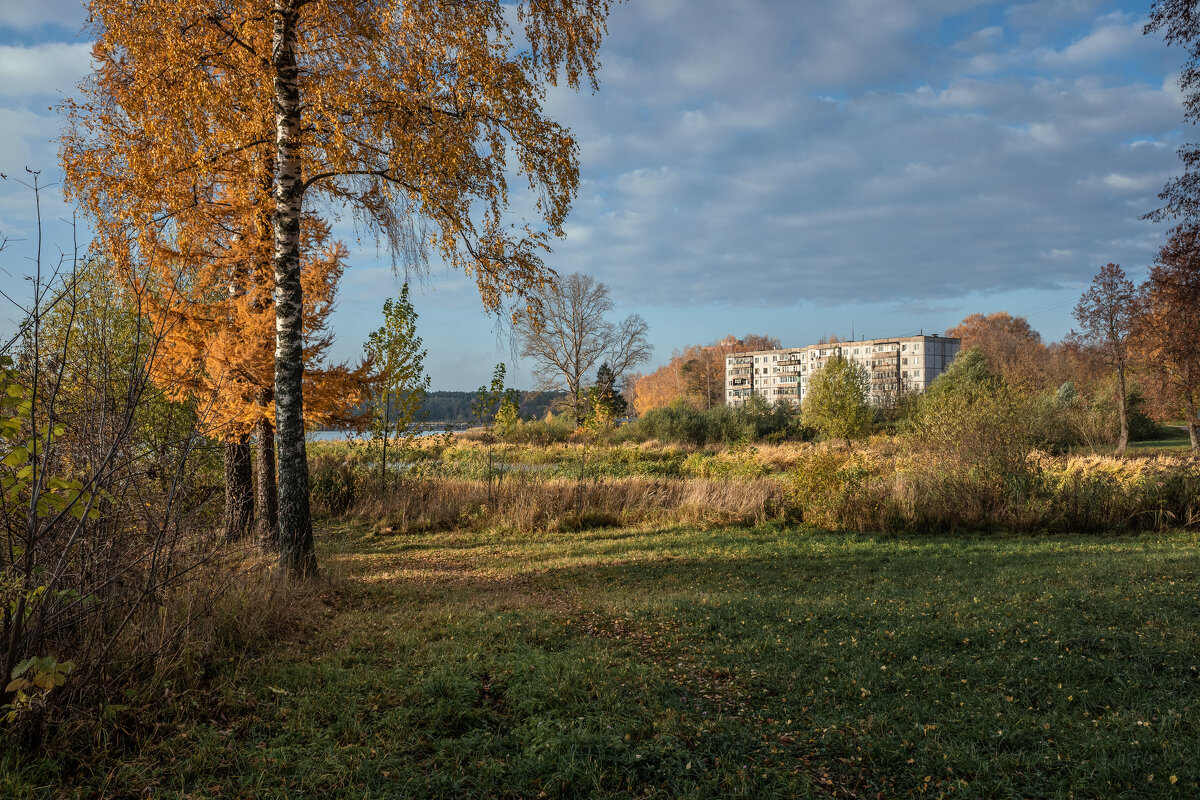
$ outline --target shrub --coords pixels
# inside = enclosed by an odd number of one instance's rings
[[[771,404],[759,395],[750,396],[744,405],[736,409],[725,406],[716,407],[705,412],[706,422],[709,432],[709,441],[730,443],[741,440],[800,438],[799,418],[792,406],[784,402]],[[731,412],[732,419],[737,420],[740,427],[745,430],[746,435],[715,438],[713,434],[718,430],[717,421],[721,416],[721,412]]]
[[[874,413],[868,402],[870,387],[869,377],[864,369],[856,363],[840,357],[833,359],[810,377],[807,391],[803,405],[804,422],[826,438],[842,439],[847,441],[860,438],[870,433],[873,423]]]
[[[674,442],[699,446],[751,442],[763,439],[776,440],[801,437],[799,421],[793,408],[783,403],[772,405],[759,396],[752,396],[745,405],[736,408],[723,405],[700,411],[682,401],[677,401],[669,406],[651,410],[636,421],[619,429],[614,438],[619,441],[625,440]]]
[[[310,496],[315,507],[313,512],[334,515],[344,514],[356,503],[366,482],[365,477],[355,467],[344,464],[332,459],[321,459],[314,466],[310,473]]]
[[[876,496],[881,469],[863,452],[854,453],[825,447],[816,447],[806,452],[791,472],[790,498],[801,520],[807,524],[829,529],[870,530],[880,528]]]
[[[643,440],[654,439],[662,441],[677,442],[698,445],[703,445],[708,438],[701,413],[683,401],[676,401],[668,406],[650,410],[635,423],[637,433]]]
[[[1035,477],[1036,467],[1028,457],[1036,442],[1035,433],[1029,422],[1037,418],[1036,402],[1002,384],[994,384],[987,387],[956,389],[929,397],[908,437],[909,444],[914,453],[922,454],[953,478],[968,478],[971,482],[993,487],[997,504],[1011,492],[1026,492]]]

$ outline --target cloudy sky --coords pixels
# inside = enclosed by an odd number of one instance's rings
[[[620,314],[639,313],[647,319],[659,364],[676,348],[746,333],[774,334],[786,345],[802,345],[829,334],[875,337],[942,331],[971,312],[1001,310],[1026,315],[1048,340],[1060,338],[1070,328],[1070,308],[1099,265],[1114,260],[1139,277],[1163,237],[1163,226],[1140,220],[1166,179],[1180,169],[1174,151],[1193,132],[1183,124],[1177,77],[1183,53],[1141,33],[1150,0],[1037,0],[1019,3],[952,0],[630,0],[612,11],[599,93],[552,93],[547,111],[574,131],[581,144],[581,188],[566,231],[548,262],[561,272],[589,272],[610,286]],[[88,45],[77,33],[86,16],[78,0],[0,3],[0,173],[0,231],[15,240],[0,256],[0,289],[19,292],[33,230],[24,167],[41,168],[44,183],[57,180],[54,104],[89,70]],[[472,282],[436,267],[414,294],[435,389],[470,389],[484,382],[497,361],[512,359],[509,348],[483,314]],[[356,247],[334,321],[341,357],[355,357],[397,282],[386,256],[369,243]],[[53,221],[71,214],[51,190],[45,215]],[[54,222],[47,234],[57,245],[69,242],[69,230]],[[519,387],[529,382],[528,370],[516,364]],[[15,315],[0,309],[0,325]]]

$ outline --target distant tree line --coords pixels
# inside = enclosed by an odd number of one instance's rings
[[[472,412],[472,405],[478,398],[478,391],[430,391],[425,394],[424,401],[417,416],[417,421],[436,422],[468,423],[475,421]],[[519,406],[519,415],[525,419],[542,418],[557,403],[561,403],[567,396],[565,392],[542,391],[522,391]]]

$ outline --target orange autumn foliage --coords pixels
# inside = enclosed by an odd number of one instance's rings
[[[270,162],[277,344],[275,392],[283,570],[292,575],[315,571],[304,434],[302,216],[319,203],[349,211],[388,245],[393,256],[424,267],[430,250],[474,279],[486,310],[499,312],[506,296],[527,297],[554,275],[540,259],[562,227],[578,185],[577,145],[567,129],[545,116],[543,108],[548,85],[594,83],[609,0],[545,0],[446,2],[414,0],[88,0],[97,81],[83,86],[83,100],[66,102],[70,123],[61,141],[69,188],[85,203],[103,240],[129,235],[143,260],[194,203],[210,204],[244,159]],[[518,177],[535,197],[530,214],[511,207],[508,182]]]
[[[499,311],[506,294],[527,295],[553,274],[540,261],[551,240],[559,235],[578,183],[577,145],[569,130],[547,117],[542,107],[546,85],[596,86],[597,55],[610,0],[445,3],[331,0],[89,0],[89,31],[95,38],[96,81],[64,104],[68,119],[61,152],[70,190],[83,196],[102,229],[120,226],[119,216],[86,201],[102,195],[109,210],[132,212],[133,228],[146,225],[157,216],[178,214],[186,197],[223,181],[245,153],[263,150],[279,154],[278,83],[295,92],[295,135],[285,136],[298,161],[299,193],[345,206],[410,264],[422,264],[430,249],[475,280],[486,310]],[[518,173],[537,197],[535,219],[519,220],[510,217],[509,182]],[[281,23],[285,24],[297,67],[294,74],[277,61]]]
[[[634,384],[633,408],[640,416],[652,409],[667,406],[679,399],[704,410],[725,402],[725,359],[729,354],[778,348],[779,340],[773,337],[751,334],[741,339],[730,335],[711,345],[693,345],[674,353],[670,361],[653,372],[638,377]]]
[[[152,366],[152,378],[171,400],[193,402],[204,430],[226,441],[242,440],[260,423],[274,428],[275,337],[274,276],[270,260],[271,241],[264,211],[251,203],[214,204],[188,216],[185,224],[177,225],[174,246],[160,245],[148,268],[136,276],[148,316],[166,335]],[[326,364],[333,337],[326,328],[348,251],[342,243],[330,241],[330,226],[310,216],[303,221],[304,353],[304,390],[307,425],[360,428],[367,422],[360,411],[372,378],[370,363],[354,367]],[[269,197],[259,201],[269,206]]]
[[[1001,311],[989,314],[973,313],[945,332],[946,336],[960,338],[962,353],[978,345],[986,358],[990,369],[1017,388],[1036,389],[1056,386],[1050,367],[1050,356],[1040,334],[1032,328],[1026,318]]]

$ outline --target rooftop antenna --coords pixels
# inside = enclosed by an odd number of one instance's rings
[[[852,319],[851,330],[851,334],[850,341],[853,341],[855,333],[854,323]]]

